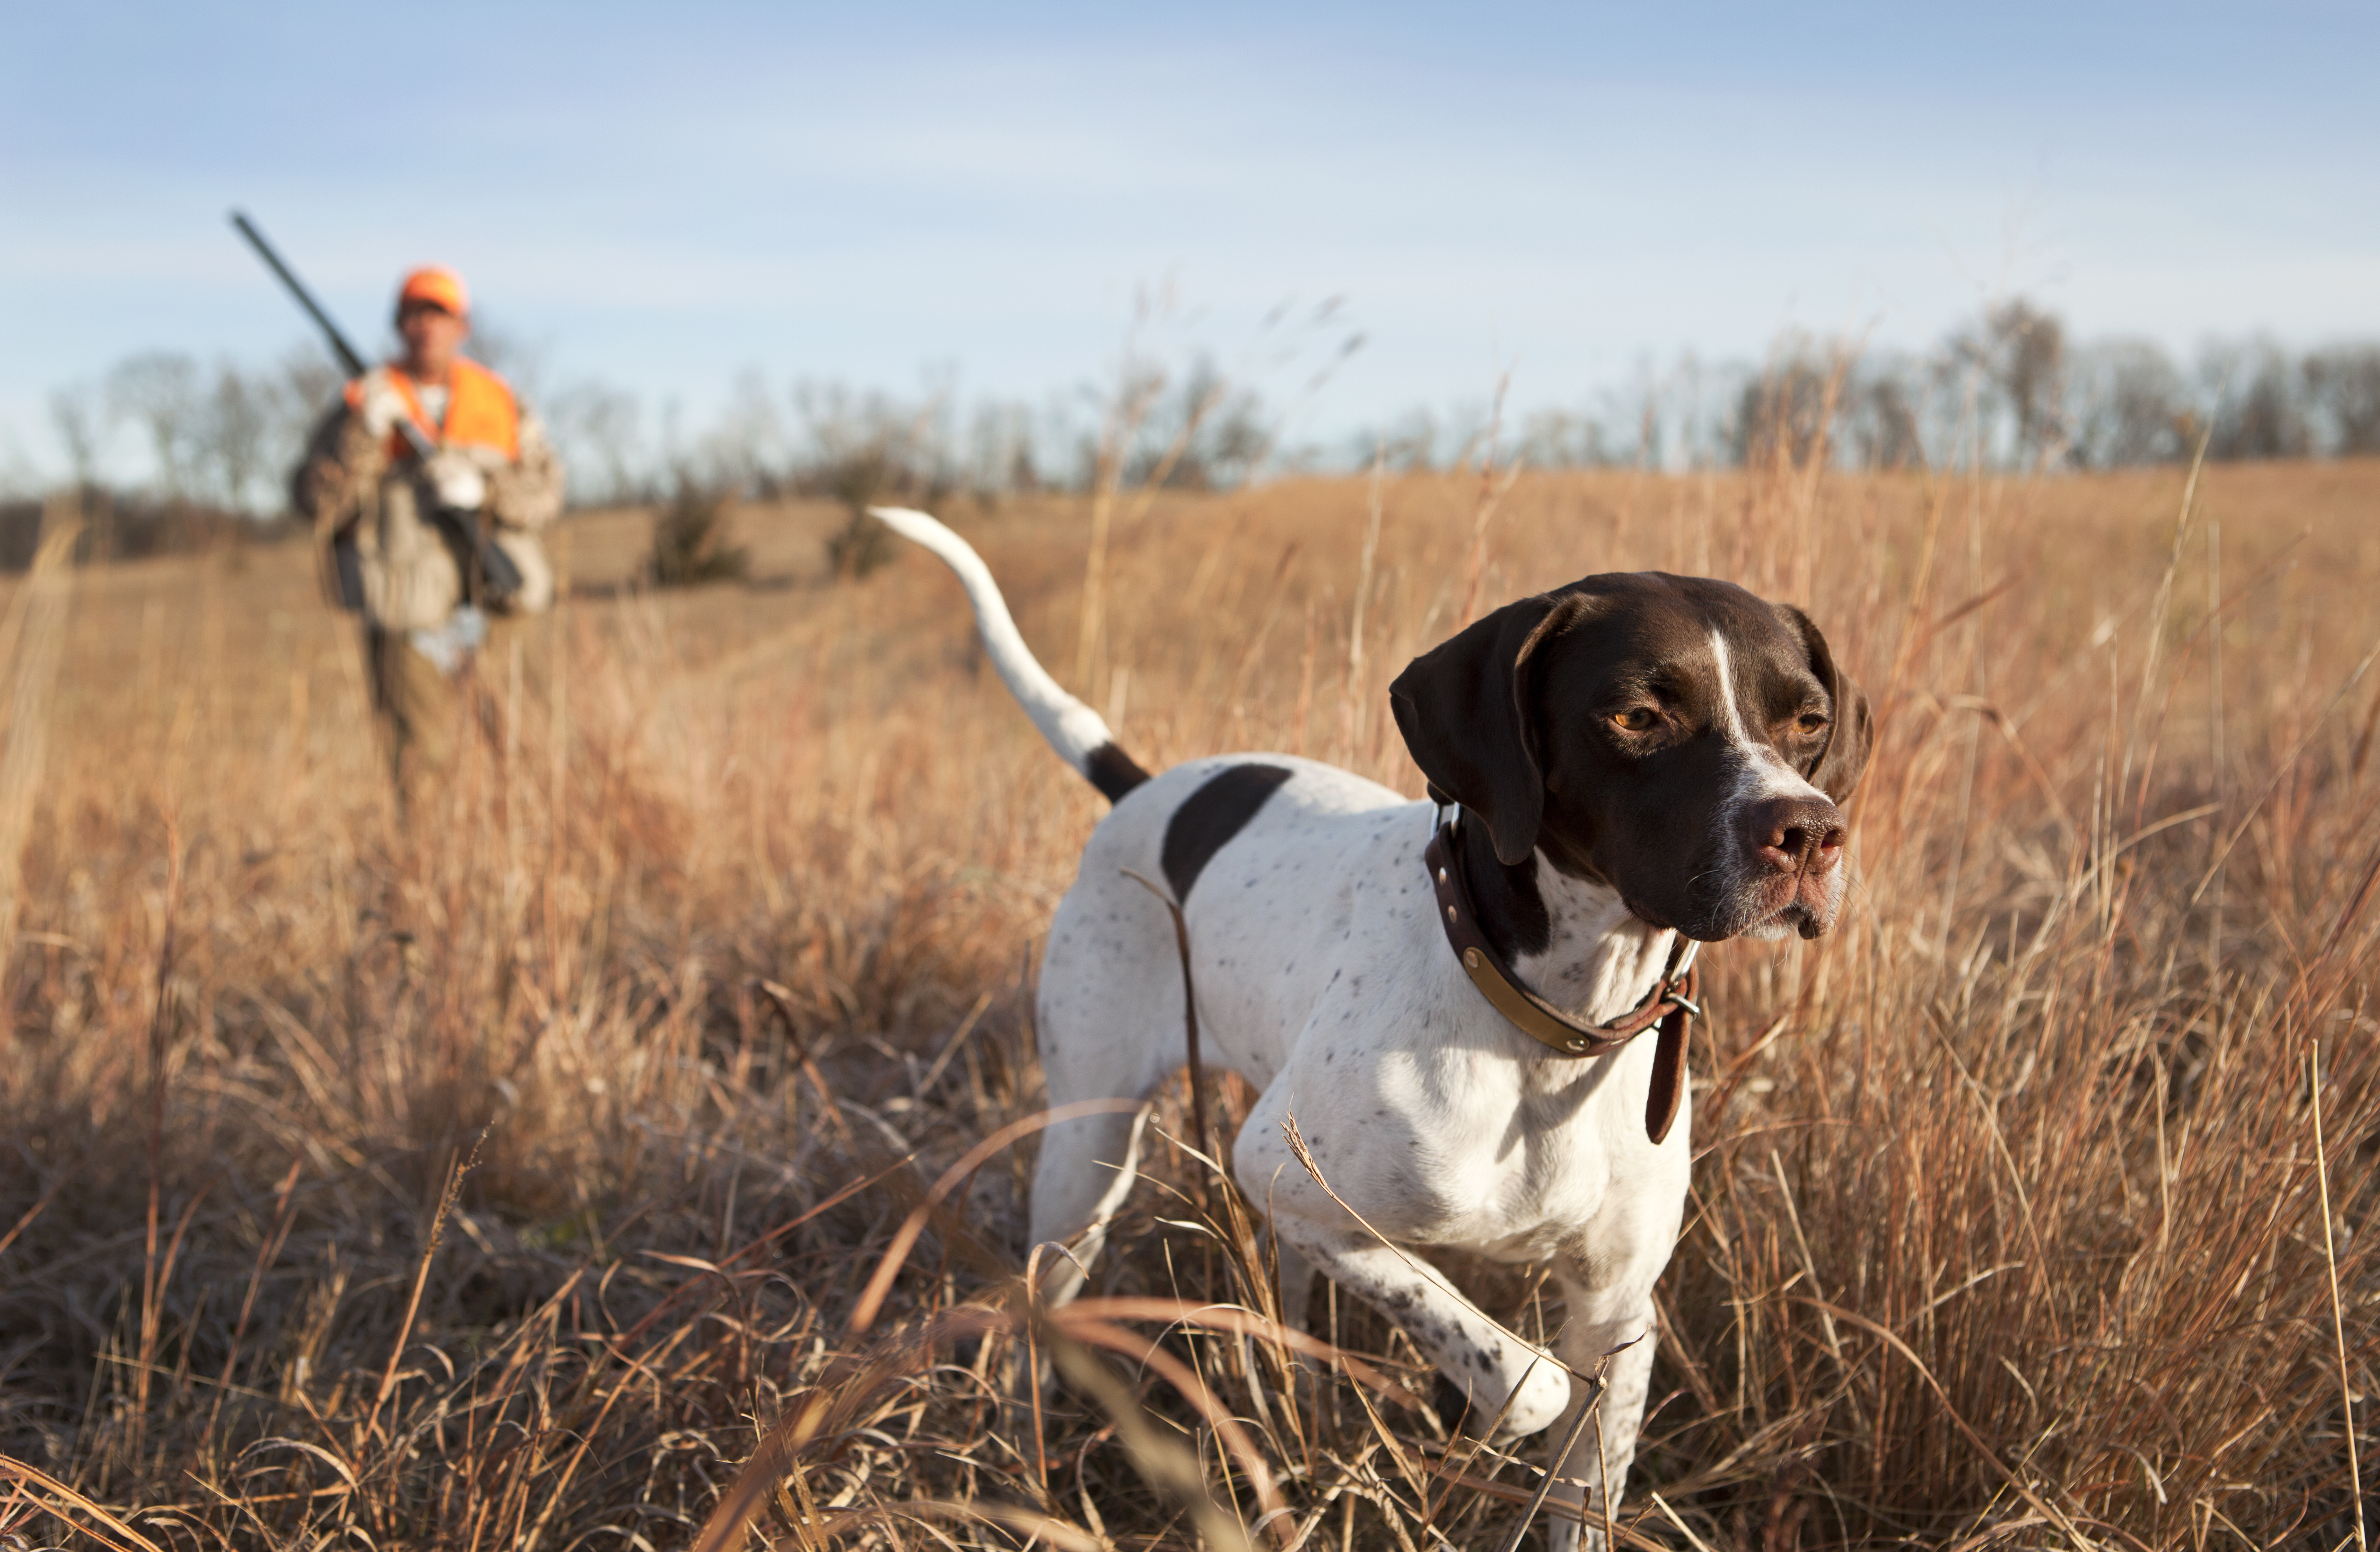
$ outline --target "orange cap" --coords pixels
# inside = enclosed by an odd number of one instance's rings
[[[433,305],[459,318],[468,317],[468,292],[461,277],[449,268],[432,265],[416,269],[407,275],[401,285],[397,300],[398,311],[416,302]]]

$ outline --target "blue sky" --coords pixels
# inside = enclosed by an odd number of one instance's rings
[[[1236,360],[1274,303],[1339,297],[1367,339],[1313,412],[1324,430],[1487,393],[1502,367],[1520,403],[1577,402],[1652,356],[1756,357],[1781,328],[1868,331],[1882,344],[1922,345],[1992,295],[2033,294],[2086,334],[2142,333],[2184,348],[2206,334],[2268,331],[2291,344],[2380,333],[2380,8],[2369,5],[1876,6],[42,6],[0,0],[0,463],[53,469],[45,394],[145,347],[266,360],[305,338],[299,321],[224,224],[228,207],[249,208],[358,333],[376,333],[399,271],[429,258],[462,268],[490,315],[545,348],[552,377],[599,377],[701,417],[743,369],[904,389],[953,370],[962,392],[1037,394],[1093,377],[1114,356],[1138,287],[1169,283],[1191,309],[1179,333]]]

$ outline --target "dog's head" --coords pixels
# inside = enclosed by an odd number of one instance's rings
[[[1458,802],[1488,828],[1499,858],[1510,867],[1539,850],[1563,873],[1609,884],[1638,917],[1696,940],[1823,934],[1833,925],[1845,888],[1843,803],[1856,785],[1868,759],[1869,717],[1865,697],[1837,668],[1822,633],[1799,609],[1768,603],[1727,582],[1641,572],[1599,576],[1503,607],[1414,661],[1391,685],[1391,705],[1407,746],[1438,796]]]

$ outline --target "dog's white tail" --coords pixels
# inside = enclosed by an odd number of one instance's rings
[[[1148,773],[1120,748],[1106,722],[1085,703],[1065,692],[1031,655],[987,565],[968,543],[932,516],[908,508],[869,507],[869,514],[898,534],[939,556],[957,576],[975,611],[981,637],[992,663],[1018,702],[1056,752],[1112,803],[1148,779]]]

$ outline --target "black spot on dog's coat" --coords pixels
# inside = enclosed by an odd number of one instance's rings
[[[1177,903],[1184,902],[1202,869],[1258,812],[1273,793],[1294,774],[1286,768],[1257,762],[1227,767],[1201,785],[1170,818],[1161,848],[1160,864]]]
[[[1119,801],[1131,791],[1149,780],[1149,774],[1114,743],[1110,740],[1099,745],[1086,757],[1084,773],[1094,787],[1112,803]]]

